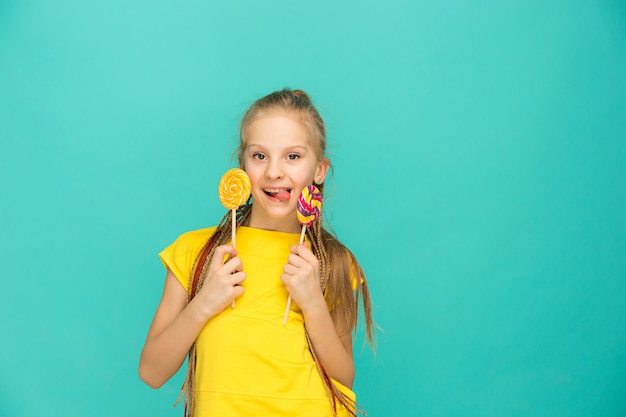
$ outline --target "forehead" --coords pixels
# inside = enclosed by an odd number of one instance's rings
[[[246,148],[251,145],[270,144],[290,144],[306,146],[313,146],[315,141],[309,124],[302,115],[294,112],[289,112],[278,110],[261,112],[251,119],[244,130],[242,139]]]

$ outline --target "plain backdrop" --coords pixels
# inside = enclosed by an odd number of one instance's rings
[[[182,408],[172,408],[182,382],[181,372],[157,392],[137,378],[138,358],[165,279],[157,253],[184,231],[214,225],[225,213],[217,197],[217,181],[233,162],[240,116],[255,99],[284,86],[308,91],[326,120],[334,173],[324,210],[337,235],[356,253],[368,274],[379,331],[376,355],[362,345],[362,329],[355,340],[358,400],[372,417],[403,416],[562,417],[626,416],[626,2],[618,0],[283,1],[23,0],[0,1],[0,264],[0,416],[181,416]]]

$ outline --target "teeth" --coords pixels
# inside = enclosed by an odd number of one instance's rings
[[[267,188],[269,189],[264,189],[265,192],[272,193],[278,193],[282,191],[288,191],[290,190],[285,188],[277,189],[271,189]]]

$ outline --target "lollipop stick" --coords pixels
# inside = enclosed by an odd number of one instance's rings
[[[288,298],[286,307],[284,315],[284,318],[283,325],[286,325],[290,309],[291,303],[291,295],[289,295]],[[306,230],[306,225],[303,224],[302,227],[301,231],[299,244],[301,244],[304,242],[304,238]]]
[[[301,244],[305,241],[304,240],[306,229],[306,225],[302,225],[302,227],[300,237],[299,243]]]
[[[233,248],[234,247],[236,247],[236,208],[232,208],[231,212],[232,214],[232,234],[231,239]]]
[[[232,246],[235,247],[236,243],[236,208],[232,208],[231,212],[232,214],[232,232],[231,236]],[[231,308],[235,308],[235,300],[233,300],[231,306]]]
[[[284,315],[283,325],[286,325],[288,318],[289,313],[291,304],[291,295],[289,295],[287,302],[286,309]]]

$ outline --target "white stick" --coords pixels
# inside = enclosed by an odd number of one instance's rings
[[[283,325],[286,325],[288,318],[289,313],[291,304],[291,295],[289,295],[284,315]],[[304,242],[304,238],[306,230],[306,225],[302,225],[299,244],[301,244]]]
[[[233,248],[234,247],[236,247],[236,208],[232,208],[232,212],[231,210],[232,216],[232,233],[231,238]]]
[[[232,216],[232,231],[231,238],[232,246],[236,248],[236,208],[232,208],[232,212],[231,210]],[[231,306],[231,308],[235,309],[235,300],[233,300]]]

